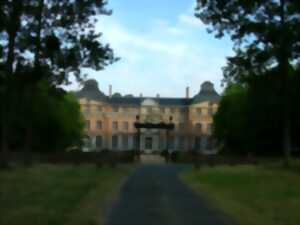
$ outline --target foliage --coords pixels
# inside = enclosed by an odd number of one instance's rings
[[[0,27],[0,95],[2,102],[0,124],[1,122],[1,147],[0,166],[7,164],[5,159],[8,151],[8,140],[12,138],[27,139],[22,143],[29,153],[36,143],[44,143],[44,147],[53,147],[64,146],[73,142],[74,138],[78,137],[79,126],[80,120],[71,122],[72,119],[78,119],[77,107],[71,98],[65,96],[63,100],[55,100],[57,92],[60,92],[60,85],[69,83],[69,76],[74,75],[79,82],[86,76],[81,72],[83,68],[91,68],[95,70],[101,70],[116,60],[110,45],[100,42],[101,33],[95,27],[101,15],[111,15],[111,11],[106,9],[107,2],[103,0],[88,0],[84,1],[74,0],[24,0],[20,1],[12,0],[0,1],[0,14],[1,18]],[[44,92],[39,86],[43,82],[46,88],[54,89]],[[73,109],[75,114],[66,115]],[[55,96],[46,97],[46,92]],[[49,119],[49,123],[46,127],[45,119]],[[41,112],[45,107],[49,112]],[[46,137],[48,131],[49,139],[46,143]],[[62,141],[62,137],[67,138]]]
[[[11,63],[21,65],[34,65],[37,70],[41,66],[50,68],[51,72],[48,77],[49,81],[58,84],[68,81],[68,77],[71,73],[81,80],[82,73],[80,72],[82,68],[86,67],[100,70],[115,60],[113,53],[109,46],[101,44],[99,40],[101,33],[96,31],[95,27],[99,15],[110,15],[112,12],[105,9],[106,2],[102,0],[75,1],[65,0],[61,1],[55,0],[25,0],[23,1],[5,1],[2,3],[4,24],[1,35],[1,46],[6,54],[3,54],[3,62],[9,55],[11,41],[14,41],[13,52],[14,56]],[[31,79],[32,82],[39,80],[46,73],[39,74],[38,70],[32,77],[28,76],[27,79]]]
[[[239,83],[243,85],[249,85],[254,93],[257,87],[255,82],[259,82],[261,78],[263,83],[268,86],[275,87],[270,91],[276,94],[281,105],[276,110],[280,110],[280,114],[282,137],[282,144],[287,161],[290,157],[292,132],[292,111],[291,107],[292,103],[291,98],[292,95],[290,87],[292,84],[290,79],[295,75],[295,69],[300,63],[300,5],[298,1],[288,0],[267,0],[263,1],[259,0],[248,1],[232,0],[225,1],[217,0],[197,0],[196,16],[205,23],[210,25],[210,32],[214,32],[216,37],[220,38],[225,35],[229,35],[234,43],[235,56],[228,57],[228,64],[224,69],[224,80],[227,84],[234,83]],[[271,96],[266,91],[262,91],[263,96]],[[276,82],[278,86],[272,86]],[[270,79],[270,74],[274,75]],[[240,130],[241,134],[245,130]],[[263,77],[269,77],[265,80]],[[272,126],[272,123],[266,126]]]
[[[228,87],[225,91],[224,95],[221,100],[218,110],[214,117],[214,132],[216,137],[224,146],[226,148],[234,150],[243,150],[244,146],[248,146],[249,134],[249,129],[244,129],[248,126],[247,110],[247,106],[246,104],[248,96],[247,93],[247,89],[239,85],[233,85]],[[244,130],[244,133],[239,131]]]
[[[47,95],[47,90],[45,90],[38,100],[40,108],[46,111],[42,112],[38,109],[35,113],[34,122],[34,135],[36,138],[35,148],[41,151],[47,150],[50,151],[56,151],[64,149],[68,147],[76,145],[77,146],[81,144],[80,142],[83,136],[84,121],[80,110],[80,106],[76,98],[72,94],[68,93],[63,93],[62,96],[50,97],[52,96]]]
[[[227,153],[234,153],[245,154],[249,152],[261,155],[279,154],[281,149],[282,143],[281,133],[282,127],[282,116],[281,103],[277,100],[282,97],[274,90],[279,89],[278,79],[274,79],[274,74],[270,74],[263,77],[256,78],[249,85],[243,86],[237,84],[233,84],[227,87],[220,102],[219,109],[214,118],[214,123],[215,127],[214,131],[216,137],[223,146]],[[300,128],[300,119],[299,117],[300,109],[297,103],[291,106],[292,113],[291,118],[292,122],[293,120],[291,134],[292,145],[294,149],[299,149],[300,145],[297,134]],[[294,81],[290,85],[291,90],[294,90],[291,98],[291,102],[296,103],[300,97],[300,93],[297,91],[300,87],[300,79],[297,74],[290,78]]]
[[[10,100],[17,103],[14,111],[11,116],[12,118],[10,132],[15,135],[10,136],[8,143],[12,150],[21,151],[26,141],[24,134],[26,131],[27,122],[23,118],[32,118],[33,125],[33,129],[32,131],[34,136],[32,150],[39,151],[61,151],[67,147],[81,144],[80,141],[82,139],[84,124],[79,103],[73,95],[64,91],[63,89],[59,89],[52,86],[49,86],[47,82],[41,81],[38,86],[36,99],[38,107],[32,107],[32,105],[23,106],[26,102],[24,99],[26,95],[26,91],[19,93],[22,90],[14,91],[14,94]],[[23,85],[16,82],[16,86]],[[22,93],[22,97],[18,96]],[[31,114],[27,115],[29,111]]]

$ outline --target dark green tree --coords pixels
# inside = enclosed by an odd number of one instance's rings
[[[259,76],[263,76],[271,71],[275,71],[274,75],[280,82],[280,89],[282,114],[283,146],[285,154],[286,162],[288,162],[291,152],[291,108],[290,98],[289,81],[291,74],[291,67],[300,63],[300,5],[298,1],[290,0],[254,0],[250,1],[232,0],[225,1],[221,0],[197,0],[198,4],[196,10],[196,16],[201,19],[204,23],[210,25],[210,31],[215,33],[215,37],[220,38],[226,34],[230,36],[235,45],[234,47],[236,54],[235,56],[228,58],[229,65],[224,71],[225,82],[237,81],[236,82],[246,83],[254,77]]]
[[[100,41],[101,33],[96,31],[95,25],[100,15],[110,15],[111,11],[105,9],[106,1],[102,0],[89,0],[83,1],[75,0],[26,0],[22,1],[14,0],[8,0],[0,2],[1,14],[2,20],[0,24],[1,65],[1,81],[2,99],[6,99],[5,105],[2,109],[1,155],[1,159],[5,159],[5,153],[8,148],[7,144],[10,111],[14,106],[10,105],[9,96],[13,87],[13,77],[18,76],[17,69],[21,70],[26,67],[31,67],[31,71],[23,78],[24,87],[28,93],[23,100],[32,105],[28,110],[34,110],[36,106],[37,86],[40,80],[47,80],[50,85],[54,85],[69,84],[69,75],[74,75],[78,80],[82,80],[84,76],[81,71],[84,67],[100,70],[116,60],[111,49],[108,45],[103,45]],[[28,147],[29,149],[32,141],[32,134],[33,118],[29,115],[33,115],[32,111],[27,114],[28,127],[26,136],[28,136]]]

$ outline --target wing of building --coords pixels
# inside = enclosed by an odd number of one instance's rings
[[[106,149],[118,151],[139,149],[145,152],[151,152],[162,151],[167,149],[173,151],[185,151],[192,150],[204,153],[215,153],[213,142],[211,137],[213,126],[213,114],[217,111],[220,95],[216,92],[212,83],[207,81],[202,84],[199,93],[193,97],[189,97],[189,89],[187,88],[185,98],[163,98],[159,96],[153,97],[134,97],[130,95],[123,97],[112,95],[112,91],[110,86],[109,95],[105,95],[99,88],[96,80],[88,80],[80,91],[74,93],[80,104],[86,123],[86,133],[89,147],[88,150],[99,150]],[[151,124],[174,124],[174,129],[169,130],[154,128],[142,128],[138,131],[135,125],[138,119],[138,123]],[[139,132],[139,138],[136,137]]]

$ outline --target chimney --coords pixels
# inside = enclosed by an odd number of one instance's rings
[[[111,99],[112,95],[112,85],[109,85],[109,96]]]
[[[143,94],[141,92],[139,96],[141,99],[143,96]]]
[[[189,91],[190,93],[190,88],[188,87],[186,87],[186,98],[188,99],[190,96]]]
[[[160,94],[157,94],[156,97],[157,98],[159,99],[160,98]]]

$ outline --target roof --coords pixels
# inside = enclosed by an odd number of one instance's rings
[[[84,84],[83,88],[79,91],[78,92],[74,92],[74,94],[78,99],[83,98],[87,98],[91,100],[102,101],[107,101],[108,99],[108,97],[102,92],[100,90],[98,86],[98,84],[96,80],[87,80]]]
[[[155,101],[160,105],[165,106],[185,106],[190,105],[193,99],[181,98],[161,98],[143,97],[133,97],[129,98],[119,97],[108,98],[108,103],[110,103],[114,105],[133,105],[140,106],[144,100],[149,99],[151,99]]]
[[[215,90],[211,82],[204,82],[201,86],[200,92],[192,98],[166,98],[158,97],[160,98],[154,97],[114,97],[110,98],[100,91],[96,80],[88,80],[84,83],[84,87],[79,91],[74,93],[78,99],[83,98],[87,98],[91,100],[101,101],[105,101],[109,104],[116,105],[123,105],[140,106],[144,100],[149,99],[156,101],[158,105],[165,106],[188,106],[192,104],[197,104],[206,101],[219,102],[220,96]]]
[[[211,82],[207,81],[201,85],[201,87],[200,92],[196,95],[194,96],[192,104],[196,104],[199,103],[206,101],[214,102],[218,102],[220,99],[220,95],[215,91],[214,86]]]

